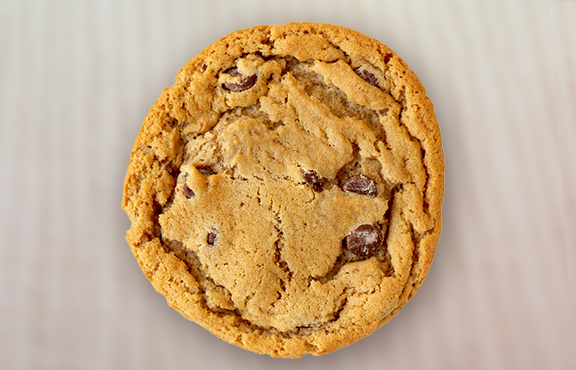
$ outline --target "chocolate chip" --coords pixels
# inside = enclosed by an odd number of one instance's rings
[[[216,237],[216,234],[211,232],[210,231],[207,235],[207,243],[210,245],[214,245]]]
[[[194,191],[185,183],[182,188],[182,192],[187,199],[189,199],[195,195]]]
[[[238,69],[237,67],[232,67],[223,72],[227,74],[228,74],[234,77],[241,77],[242,75],[242,74]]]
[[[206,177],[208,177],[212,175],[217,173],[213,167],[211,166],[199,166],[195,168],[200,172],[200,173]]]
[[[241,92],[246,90],[254,86],[257,78],[256,74],[240,79],[242,80],[238,83],[232,82],[223,83],[223,88],[229,91],[234,92]],[[242,77],[243,75],[238,69],[237,67],[232,67],[224,72],[234,77]]]
[[[393,54],[389,53],[385,55],[385,57],[384,62],[386,63],[390,62],[389,61],[393,56]]]
[[[373,85],[377,85],[378,81],[378,80],[374,74],[365,69],[361,69],[359,68],[355,70],[355,71],[357,75],[367,82]]]
[[[315,192],[319,192],[323,191],[323,183],[322,179],[318,173],[316,171],[312,170],[307,170],[309,171],[304,172],[303,176],[306,183],[312,186]]]
[[[345,180],[342,186],[343,190],[364,195],[375,196],[377,195],[377,190],[376,185],[373,180],[363,175],[354,175]]]
[[[308,170],[303,174],[305,182],[311,185],[320,181],[320,177],[318,173],[316,171],[312,170]]]
[[[164,167],[164,168],[168,173],[168,174],[172,175],[172,176],[176,174],[177,171],[176,170],[171,163],[166,163]]]
[[[343,241],[343,245],[354,254],[360,257],[368,257],[378,249],[382,243],[382,234],[379,228],[370,224],[363,224],[354,229]]]

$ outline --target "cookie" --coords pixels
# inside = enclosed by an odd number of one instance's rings
[[[343,347],[371,334],[394,316],[419,288],[431,264],[440,233],[444,178],[444,166],[440,132],[431,103],[417,77],[396,54],[382,43],[349,29],[326,24],[292,23],[284,25],[264,26],[237,31],[214,42],[180,69],[173,86],[164,90],[150,110],[133,147],[124,186],[123,207],[132,223],[126,238],[145,275],[173,308],[224,340],[255,352],[278,357],[299,357],[307,353],[321,355]]]

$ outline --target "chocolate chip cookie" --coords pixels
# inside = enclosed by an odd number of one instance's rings
[[[419,288],[431,264],[440,232],[444,177],[444,162],[439,128],[430,102],[420,81],[399,57],[382,43],[349,29],[325,24],[293,23],[284,25],[256,27],[231,33],[212,44],[181,68],[172,87],[165,89],[150,110],[134,145],[124,185],[123,205],[132,223],[126,238],[145,275],[173,308],[224,340],[247,349],[277,357],[299,357],[307,353],[321,355],[344,347],[372,333],[392,318]]]

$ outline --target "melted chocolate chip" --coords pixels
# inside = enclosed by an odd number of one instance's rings
[[[171,163],[166,163],[164,167],[164,168],[168,173],[169,174],[173,176],[175,175],[177,171],[173,166]]]
[[[223,72],[227,74],[228,74],[234,77],[241,77],[242,75],[242,74],[238,69],[237,67],[232,67]]]
[[[213,167],[211,166],[199,166],[195,168],[200,172],[200,173],[206,177],[208,177],[212,175],[217,173]]]
[[[207,243],[210,245],[214,245],[216,238],[216,234],[211,232],[210,231],[207,235]]]
[[[309,170],[305,172],[304,172],[303,176],[306,183],[312,186],[315,192],[319,192],[323,191],[323,182],[321,178],[317,172],[313,170]]]
[[[194,191],[185,183],[182,188],[182,192],[187,199],[189,199],[195,195]]]
[[[312,170],[308,170],[303,174],[305,182],[311,185],[319,182],[320,181],[320,177],[318,173],[316,171]]]
[[[342,187],[344,191],[356,193],[364,195],[375,196],[377,195],[377,190],[376,185],[373,180],[363,175],[355,175],[350,177],[343,183]]]
[[[370,224],[363,224],[354,229],[343,241],[343,245],[354,254],[360,257],[368,257],[378,249],[382,243],[382,234],[379,228]]]
[[[257,78],[256,74],[240,79],[242,80],[238,83],[232,82],[223,83],[223,88],[229,91],[234,92],[241,92],[246,90],[254,86]],[[242,77],[243,75],[238,69],[237,67],[232,67],[224,72],[234,77]]]
[[[356,69],[355,71],[357,75],[367,82],[373,85],[377,85],[378,84],[378,80],[374,74],[365,69]]]

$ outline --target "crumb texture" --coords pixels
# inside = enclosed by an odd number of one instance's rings
[[[367,335],[388,321],[418,289],[431,263],[440,231],[444,167],[440,135],[433,109],[420,82],[399,57],[378,41],[342,27],[308,23],[294,23],[281,26],[264,26],[235,32],[217,41],[181,68],[173,87],[165,89],[151,109],[136,140],[125,181],[123,206],[133,223],[126,237],[146,276],[175,309],[227,341],[256,352],[283,357],[299,357],[308,352],[318,355],[343,347]]]

